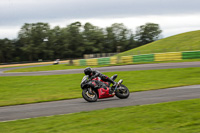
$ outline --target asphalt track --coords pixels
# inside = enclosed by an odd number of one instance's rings
[[[157,103],[189,99],[200,98],[200,85],[194,85],[192,86],[178,87],[166,89],[157,90],[140,92],[131,93],[128,99],[118,99],[117,97],[99,100],[94,103],[89,103],[82,99],[77,99],[57,101],[40,103],[21,105],[0,107],[0,121],[7,121],[21,119],[31,118],[43,116],[47,116],[65,114],[79,112],[84,111],[88,111],[102,109],[106,108],[119,107],[135,105],[140,105]],[[141,70],[160,69],[177,68],[198,67],[200,66],[200,62],[183,62],[181,63],[170,63],[150,64],[130,65],[122,66],[118,66],[98,68],[96,69],[102,72],[117,71],[128,71]],[[64,74],[82,73],[83,69],[64,70],[50,71],[41,72],[21,73],[3,73],[3,71],[10,69],[15,69],[13,68],[7,68],[3,69],[0,69],[0,76],[17,76],[40,75]],[[81,94],[81,89],[80,92]]]
[[[179,63],[167,63],[149,64],[141,64],[133,65],[115,66],[103,67],[99,68],[95,68],[95,69],[100,71],[101,72],[106,72],[123,71],[128,71],[145,70],[161,69],[178,68],[196,67],[200,67],[200,62],[181,62]],[[14,69],[17,69],[15,68],[2,68],[4,69],[0,69],[0,76],[27,76],[44,75],[53,75],[66,74],[83,73],[83,70],[85,69],[77,69],[59,70],[49,71],[31,72],[26,72],[8,73],[3,73],[3,71]]]
[[[200,85],[192,85],[194,86],[177,87],[173,88],[156,90],[131,93],[131,94],[128,99],[119,99],[116,97],[106,99],[98,100],[97,102],[91,103],[87,102],[83,99],[77,99],[67,100],[48,102],[34,104],[30,104],[14,106],[0,107],[0,121],[7,121],[19,119],[34,118],[34,117],[47,116],[65,114],[79,112],[84,111],[88,111],[102,109],[106,108],[119,107],[135,105],[139,105],[150,104],[165,102],[181,100],[189,99],[200,98]]]

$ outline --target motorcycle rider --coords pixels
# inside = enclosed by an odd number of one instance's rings
[[[101,79],[102,80],[106,82],[109,82],[113,84],[113,85],[109,91],[110,94],[112,94],[116,85],[116,82],[112,80],[112,79],[105,75],[100,73],[99,71],[89,68],[91,67],[86,67],[88,68],[85,68],[84,73],[86,75],[88,75],[88,79],[92,79],[96,77],[100,77]],[[90,94],[92,93],[90,92],[89,92]]]

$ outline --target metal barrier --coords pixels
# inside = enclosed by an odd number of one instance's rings
[[[129,63],[146,62],[163,61],[170,61],[186,59],[195,59],[199,58],[200,60],[200,51],[185,51],[181,52],[171,52],[161,53],[145,54],[137,55],[123,56],[119,57],[115,56],[111,57],[100,58],[86,59],[74,60],[74,65],[88,66],[99,65],[117,64],[118,63]]]

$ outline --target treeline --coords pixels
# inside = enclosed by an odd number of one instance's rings
[[[58,26],[51,28],[48,23],[25,23],[21,28],[16,39],[10,40],[6,38],[4,39],[0,39],[0,63],[12,62],[29,61],[37,61],[38,59],[47,60],[53,60],[57,58],[62,59],[77,58],[81,58],[85,54],[102,53],[106,53],[121,52],[152,42],[159,39],[161,32],[160,28],[158,24],[151,23],[147,23],[138,27],[135,34],[129,29],[121,23],[113,23],[110,27],[102,28],[95,26],[90,23],[86,23],[83,25],[79,22],[75,22],[63,28]]]

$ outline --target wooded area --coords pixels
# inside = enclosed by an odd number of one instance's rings
[[[16,39],[10,40],[6,38],[4,39],[0,39],[0,63],[12,62],[29,61],[38,61],[38,59],[46,60],[65,59],[78,58],[82,58],[84,54],[105,53],[111,53],[118,52],[122,52],[154,41],[160,39],[161,30],[158,24],[151,23],[147,23],[138,27],[135,34],[122,23],[115,23],[108,27],[102,28],[95,26],[90,23],[86,23],[83,25],[79,22],[75,22],[70,24],[63,28],[58,26],[51,28],[49,23],[25,23],[21,28]]]

